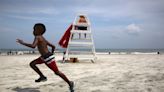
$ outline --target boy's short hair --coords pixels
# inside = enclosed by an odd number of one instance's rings
[[[78,16],[84,18],[86,17],[83,15]]]
[[[45,25],[41,23],[36,23],[33,28],[34,28],[34,32],[36,27],[41,26],[43,30],[39,30],[41,31],[40,34],[43,35],[45,33],[46,29]]]

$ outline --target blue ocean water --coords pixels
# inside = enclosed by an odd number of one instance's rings
[[[164,49],[96,49],[96,52],[113,53],[121,53],[119,52],[126,53],[138,52],[141,53],[151,53],[155,52],[164,53]],[[0,49],[0,53],[16,52],[21,51],[25,51],[30,53],[34,52],[38,52],[37,51],[36,49]],[[65,51],[65,49],[57,49],[56,52],[61,52],[61,53]],[[80,50],[83,51],[83,49]]]
[[[164,53],[164,49],[96,49],[96,52],[128,52],[126,53],[130,52],[128,53],[135,52],[148,53],[155,52],[159,52]]]

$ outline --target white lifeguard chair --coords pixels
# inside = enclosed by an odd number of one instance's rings
[[[69,60],[71,58],[78,58],[78,60],[84,59],[88,59],[91,60],[92,63],[94,63],[96,59],[96,55],[94,43],[92,34],[91,29],[91,25],[89,20],[87,16],[83,14],[79,14],[75,19],[72,25],[72,28],[68,44],[68,46],[65,53],[64,58],[64,63],[65,61],[65,60]],[[82,15],[85,18],[86,22],[87,23],[80,23],[79,20]]]

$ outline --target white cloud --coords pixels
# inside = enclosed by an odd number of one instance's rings
[[[126,32],[130,33],[128,34],[133,34],[138,35],[141,30],[140,26],[137,25],[133,23],[131,24],[129,24],[126,28]]]

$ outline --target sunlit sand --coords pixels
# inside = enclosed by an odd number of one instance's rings
[[[56,56],[56,61],[59,68],[59,69],[67,75],[67,77],[75,82],[75,92],[164,92],[164,55],[146,55],[148,54],[142,55],[99,55],[97,56],[98,58],[95,63],[91,63],[91,62],[87,60],[83,60],[77,63],[63,63],[61,62],[62,58],[62,55],[58,54]],[[40,55],[11,55],[7,56],[7,55],[2,56],[1,54],[0,59],[0,91],[3,92],[69,92],[69,89],[66,83],[59,77],[54,74],[47,66],[43,64],[38,66],[41,70],[47,77],[48,79],[46,82],[36,83],[33,81],[39,77],[30,67],[29,65],[30,61],[31,61],[39,56]]]

